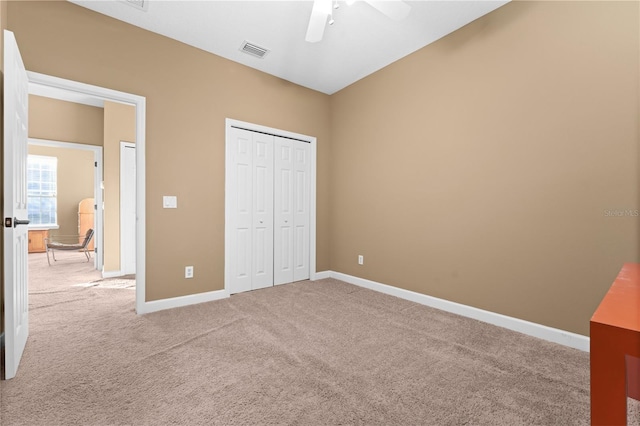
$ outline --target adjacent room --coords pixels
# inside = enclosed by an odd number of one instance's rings
[[[27,72],[73,81],[80,92],[100,88],[144,99],[145,110],[122,103],[78,107],[103,123],[87,137],[84,119],[61,127],[58,135],[29,133],[29,138],[101,146],[104,151],[104,226],[96,242],[103,250],[95,279],[119,278],[135,272],[140,288],[80,288],[63,281],[29,296],[29,336],[15,378],[0,381],[0,423],[5,424],[588,424],[591,418],[590,320],[624,265],[640,263],[639,215],[640,69],[640,2],[432,1],[71,1],[0,1],[0,27],[13,33]],[[29,115],[60,125],[55,113],[68,107],[31,95]],[[106,122],[108,105],[130,111],[126,134],[110,134]],[[121,143],[137,151],[129,184],[121,185]],[[623,395],[627,424],[640,424],[640,393]],[[9,283],[4,276],[1,320],[4,343]],[[120,204],[125,196],[138,207],[124,223]],[[36,144],[31,154],[52,157],[53,147]],[[69,205],[95,195],[95,181]],[[77,226],[68,210],[65,228]],[[12,248],[5,229],[3,252]]]
[[[123,155],[133,152],[135,137],[135,111],[131,107],[89,97],[68,96],[63,93],[48,93],[40,86],[31,86],[29,100],[28,174],[27,181],[29,227],[28,234],[29,282],[30,294],[42,294],[64,282],[68,285],[103,286],[135,286],[135,235],[126,222],[135,223],[135,200],[129,203],[125,196],[131,192],[120,188],[136,189],[131,177],[120,182],[121,177],[127,177],[128,168],[120,165],[129,163]],[[133,217],[129,219],[128,211],[133,211]]]

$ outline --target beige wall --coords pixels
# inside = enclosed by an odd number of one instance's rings
[[[624,262],[639,262],[638,217],[606,217],[605,210],[639,209],[638,162],[639,3],[579,2],[519,2],[510,4],[332,96],[331,266],[334,270],[577,333],[589,334],[589,319]],[[365,265],[357,266],[357,254],[365,255]]]
[[[37,96],[29,95],[29,137],[34,138],[101,146],[103,142],[103,109],[96,107]]]
[[[228,117],[318,137],[318,223],[317,262],[319,270],[329,269],[329,231],[328,226],[330,154],[329,137],[329,97],[152,33],[103,16],[67,2],[9,2],[8,7],[8,26],[16,35],[27,69],[34,71],[145,96],[147,104],[146,179],[147,188],[146,213],[146,289],[147,301],[221,289],[224,285],[224,119]],[[162,195],[177,195],[179,209],[162,209]],[[183,268],[187,265],[195,265],[195,277],[185,281]]]
[[[78,203],[85,198],[92,198],[94,193],[94,153],[90,151],[75,149],[59,148],[29,145],[29,154],[56,157],[58,162],[57,184],[58,182],[57,212],[59,229],[50,233],[60,235],[78,235]]]
[[[135,142],[136,118],[136,107],[114,102],[105,102],[104,109],[104,206],[104,272],[120,271],[120,141]]]

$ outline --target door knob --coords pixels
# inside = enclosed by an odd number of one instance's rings
[[[30,220],[20,220],[16,218],[14,218],[14,227],[17,227],[19,225],[28,225],[30,222]]]

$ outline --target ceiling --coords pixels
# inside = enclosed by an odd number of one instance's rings
[[[317,43],[306,43],[305,36],[313,2],[303,1],[133,0],[138,4],[145,4],[142,9],[132,5],[126,0],[70,0],[74,3],[103,14],[190,45],[308,88],[328,94],[332,94],[413,52],[431,43],[505,4],[509,0],[491,1],[487,0],[407,1],[411,8],[409,16],[401,21],[393,21],[362,0],[350,6],[339,0],[339,9],[335,9],[333,15],[335,23],[325,29],[323,40]],[[244,53],[240,49],[244,41],[270,50],[262,59]]]

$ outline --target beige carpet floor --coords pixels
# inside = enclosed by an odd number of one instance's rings
[[[130,289],[71,285],[100,279],[86,266],[70,257],[49,268],[30,267],[30,307],[31,333],[17,377],[0,383],[0,425],[200,425],[326,424],[435,425],[585,425],[589,423],[589,354],[333,280],[297,283],[235,295],[230,299],[138,316],[134,313],[134,293]],[[72,272],[68,280],[52,280],[66,265]]]

